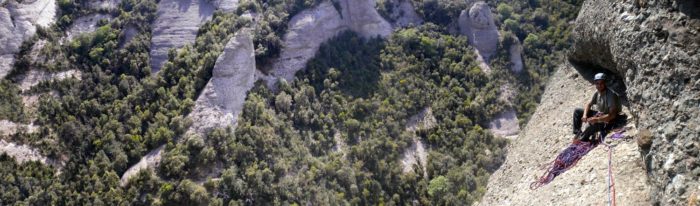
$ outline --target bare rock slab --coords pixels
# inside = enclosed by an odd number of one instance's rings
[[[89,6],[94,9],[115,9],[121,2],[121,0],[92,0],[89,2]]]
[[[571,143],[573,136],[571,132],[571,115],[574,108],[582,106],[586,100],[590,99],[589,93],[580,92],[592,90],[589,83],[583,78],[571,78],[576,71],[568,64],[561,65],[552,77],[542,97],[541,102],[528,124],[515,140],[508,146],[508,153],[505,161],[501,167],[490,177],[486,192],[479,205],[607,205],[608,201],[607,179],[608,175],[608,151],[604,145],[598,146],[580,160],[575,166],[556,178],[550,183],[536,190],[530,190],[530,184],[542,175],[544,171],[541,166],[549,164],[565,148]],[[634,141],[615,140],[612,156],[613,173],[615,184],[617,205],[651,205],[650,187],[639,149]],[[631,131],[625,135],[632,135]]]
[[[194,43],[200,25],[211,19],[215,7],[205,0],[161,0],[158,5],[157,18],[154,22],[151,43],[151,49],[150,54],[151,58],[150,63],[154,74],[159,71],[168,57],[168,53],[169,49],[178,49],[187,44]]]
[[[496,53],[499,39],[498,29],[495,24],[490,8],[487,3],[479,1],[473,4],[469,10],[464,10],[460,15],[458,22],[460,29],[460,33],[467,36],[470,44],[476,48],[479,55],[484,58],[485,63],[489,61],[490,57]]]
[[[197,133],[203,133],[207,129],[218,127],[235,126],[242,110],[248,92],[254,85],[256,79],[255,72],[256,74],[254,51],[252,34],[247,30],[241,30],[226,45],[224,51],[217,60],[212,73],[212,77],[197,100],[194,110],[189,116],[195,122],[191,127]]]
[[[290,81],[293,79],[295,73],[305,67],[308,60],[315,56],[321,44],[329,39],[334,37],[341,32],[347,30],[351,30],[366,38],[377,37],[385,37],[391,34],[393,30],[389,22],[382,18],[374,7],[377,1],[371,0],[359,0],[350,2],[350,0],[340,0],[341,12],[337,11],[331,2],[325,1],[314,7],[303,11],[293,17],[289,23],[288,30],[283,39],[284,41],[282,50],[279,58],[273,60],[270,75],[272,80],[268,80],[268,85],[272,86],[276,83],[273,79],[280,78]]]
[[[217,8],[225,12],[231,12],[235,11],[238,6],[239,2],[239,0],[212,0],[212,5],[213,5]]]
[[[195,106],[193,110],[188,116],[194,122],[185,134],[202,134],[212,129],[231,126],[235,128],[239,116],[242,111],[248,91],[253,87],[256,76],[255,60],[252,34],[249,30],[245,29],[236,33],[234,37],[230,39],[225,47],[223,52],[218,58],[214,67],[211,78],[198,98]],[[127,185],[129,179],[140,171],[146,169],[155,169],[160,162],[162,154],[165,144],[151,151],[145,156],[135,165],[129,168],[121,177],[121,186]]]
[[[66,39],[70,40],[77,36],[81,34],[92,32],[96,31],[96,26],[99,21],[103,19],[111,20],[111,15],[103,14],[92,14],[90,15],[84,16],[76,19],[67,32]]]
[[[493,134],[497,136],[511,139],[516,137],[520,130],[519,123],[515,110],[511,108],[497,115],[494,120],[489,123],[489,128]]]
[[[57,6],[55,0],[27,0],[19,3],[14,0],[9,0],[5,3],[5,7],[0,7],[0,45],[3,45],[0,48],[0,78],[4,78],[11,69],[14,62],[14,54],[18,53],[20,47],[24,41],[34,36],[36,32],[36,26],[48,27],[55,22]]]
[[[424,21],[416,12],[414,7],[411,3],[411,1],[405,0],[394,0],[393,3],[394,7],[391,14],[390,13],[390,18],[395,20],[392,25],[396,28],[407,27],[411,25],[415,25],[416,26],[422,24]]]
[[[649,157],[649,177],[654,186],[652,193],[656,205],[685,205],[690,194],[700,186],[700,167],[697,161],[699,147],[694,145],[700,138],[700,60],[700,1],[620,1],[588,0],[583,2],[572,33],[573,44],[568,55],[569,59],[583,64],[592,65],[605,69],[608,74],[619,77],[618,82],[626,87],[625,93],[629,103],[630,109],[637,118],[636,126],[641,129],[650,131],[651,141]]]

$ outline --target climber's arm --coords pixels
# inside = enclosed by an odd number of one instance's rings
[[[609,108],[609,111],[605,114],[595,117],[588,119],[592,119],[590,123],[594,123],[603,122],[608,123],[615,119],[619,113],[620,111],[620,100],[618,96],[614,95],[612,99],[612,104]]]
[[[582,122],[588,122],[589,118],[588,117],[588,112],[589,112],[592,105],[592,102],[588,102],[584,107],[584,112],[582,118],[581,117]]]
[[[608,114],[604,114],[600,116],[589,118],[591,119],[591,123],[596,123],[603,122],[608,123],[616,118],[619,112],[621,112],[615,107],[610,108],[610,109]]]

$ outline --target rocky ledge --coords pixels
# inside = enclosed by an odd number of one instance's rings
[[[609,201],[607,188],[608,172],[608,149],[604,146],[598,146],[581,159],[576,165],[556,178],[550,183],[535,190],[530,190],[530,184],[542,175],[549,164],[571,143],[573,138],[571,118],[574,108],[583,106],[595,91],[590,82],[576,71],[570,64],[563,64],[551,78],[539,105],[529,122],[517,139],[513,140],[507,149],[508,154],[502,166],[490,177],[486,192],[479,205],[607,205]],[[650,189],[639,148],[633,140],[638,131],[630,124],[623,140],[608,141],[613,147],[612,170],[615,184],[616,202],[620,205],[651,205]],[[630,113],[625,106],[625,113]]]
[[[626,94],[638,128],[650,132],[653,142],[645,151],[647,171],[653,186],[652,196],[655,204],[666,205],[686,204],[692,195],[700,195],[700,132],[700,59],[700,2],[691,0],[629,1],[586,0],[583,5],[577,19],[573,34],[574,44],[570,56],[571,60],[597,68],[619,77],[621,86],[626,87]]]

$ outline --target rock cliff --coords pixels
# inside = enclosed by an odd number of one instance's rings
[[[375,2],[371,0],[363,0],[359,2],[340,1],[342,12],[338,12],[330,1],[325,1],[313,8],[302,11],[290,20],[289,28],[284,38],[284,47],[279,58],[273,61],[272,68],[269,76],[257,71],[255,66],[254,49],[250,32],[246,30],[238,33],[229,42],[214,66],[212,77],[199,97],[193,111],[187,116],[195,122],[186,133],[201,134],[212,128],[230,126],[235,127],[248,91],[256,79],[265,79],[271,87],[278,78],[291,80],[295,72],[303,68],[308,60],[313,57],[322,43],[348,28],[365,37],[388,36],[392,31],[391,25],[380,16],[374,8]],[[168,49],[182,47],[185,43],[194,41],[198,25],[210,18],[214,8],[207,0],[164,0],[159,3],[158,19],[154,24],[151,55],[151,64],[156,72],[166,59]],[[122,175],[121,184],[125,185],[130,177],[144,169],[153,168],[158,164],[164,147],[162,146],[150,152]],[[229,0],[228,3],[221,1],[212,2],[220,6],[224,4],[238,4]]]
[[[524,68],[522,57],[523,48],[519,40],[515,39],[517,40],[510,46],[509,50],[511,65],[511,70],[516,73],[521,73]]]
[[[347,26],[351,30],[366,38],[377,37],[385,37],[391,34],[393,30],[390,24],[379,14],[375,8],[376,4],[376,0],[340,0],[342,15],[343,25]]]
[[[499,40],[499,36],[498,29],[495,24],[492,16],[490,8],[486,3],[480,1],[475,3],[467,10],[463,10],[460,15],[458,21],[459,29],[461,34],[467,36],[469,43],[475,48],[477,56],[477,61],[480,62],[480,66],[486,73],[490,73],[491,68],[488,64],[489,58],[496,53]]]
[[[636,127],[651,132],[653,142],[649,150],[645,151],[647,170],[653,186],[652,195],[655,203],[663,205],[685,204],[692,194],[700,194],[700,160],[698,154],[700,150],[700,106],[700,33],[700,2],[689,0],[641,1],[620,1],[588,0],[583,4],[574,29],[574,45],[569,57],[574,61],[600,68],[621,78],[633,115],[637,118]]]
[[[230,12],[235,11],[238,6],[239,2],[239,0],[213,0],[212,3],[215,7],[225,12]]]
[[[31,161],[37,161],[47,165],[48,159],[40,154],[37,150],[28,146],[24,145],[18,145],[14,143],[7,142],[4,140],[0,139],[0,154],[6,154],[9,156],[14,158],[20,164]]]
[[[42,97],[43,92],[37,93],[31,93],[29,92],[31,88],[43,82],[56,81],[61,81],[70,78],[74,78],[78,80],[82,79],[82,72],[78,70],[70,70],[59,72],[49,72],[38,70],[31,70],[20,76],[18,79],[21,79],[18,84],[22,92],[21,95],[24,106],[25,111],[31,118],[35,118],[35,114],[38,108],[39,99]],[[50,98],[51,97],[59,98],[57,93],[53,91],[48,92]]]
[[[118,7],[118,6],[121,2],[121,0],[91,0],[93,1],[89,1],[89,6],[93,9],[114,9]]]
[[[313,8],[305,10],[292,17],[288,25],[288,30],[284,37],[283,47],[279,58],[273,60],[270,72],[271,76],[278,77],[291,81],[295,73],[305,67],[307,61],[315,55],[322,42],[333,37],[345,28],[342,22],[340,15],[333,6],[331,2],[326,1]],[[267,83],[269,85],[275,84],[274,80]]]
[[[271,80],[268,80],[268,85],[272,86],[277,82],[273,79],[282,78],[288,81],[292,80],[296,72],[302,69],[306,66],[306,62],[315,55],[322,43],[335,36],[339,33],[346,30],[351,30],[366,38],[371,37],[386,37],[393,31],[391,25],[384,19],[379,14],[374,7],[376,3],[374,0],[356,0],[351,3],[350,0],[341,0],[339,3],[341,7],[341,13],[338,12],[330,1],[325,1],[321,3],[313,8],[305,10],[296,15],[290,20],[287,32],[283,38],[284,41],[282,50],[279,58],[273,60],[270,70]]]
[[[20,132],[31,133],[36,132],[39,128],[38,126],[31,124],[26,124],[16,123],[6,120],[0,120],[0,154],[5,154],[15,159],[17,163],[22,164],[27,162],[34,161],[54,167],[59,174],[66,161],[63,159],[55,159],[49,158],[41,154],[39,150],[31,146],[24,144],[19,144],[3,139]]]
[[[491,69],[488,63],[491,57],[497,53],[500,34],[492,15],[491,8],[484,1],[479,1],[474,3],[473,3],[471,7],[462,11],[457,21],[460,34],[467,36],[470,44],[476,49],[477,59],[480,63],[480,67],[488,73]],[[511,67],[512,71],[518,73],[523,70],[522,55],[523,49],[519,41],[517,39],[508,49],[510,55]]]
[[[168,51],[171,49],[178,49],[183,46],[194,42],[200,25],[212,18],[215,7],[206,0],[163,0],[158,3],[157,19],[153,23],[151,43],[150,60],[151,67],[154,74],[163,66],[168,57]]]
[[[696,1],[677,0],[655,1],[623,1],[587,0],[583,5],[576,21],[573,34],[574,43],[568,58],[580,65],[578,73],[565,64],[551,79],[540,105],[519,139],[509,146],[509,154],[504,164],[489,180],[488,191],[481,201],[482,205],[536,205],[543,204],[566,205],[597,205],[606,203],[605,178],[605,149],[597,148],[587,155],[572,169],[537,191],[531,191],[526,187],[540,171],[537,166],[551,160],[571,138],[570,109],[576,106],[580,107],[588,97],[584,91],[592,91],[579,76],[589,77],[596,72],[606,72],[612,76],[611,87],[621,93],[626,102],[625,112],[631,115],[628,135],[637,140],[637,144],[626,142],[614,143],[613,164],[618,203],[626,205],[673,205],[696,204],[700,189],[700,162],[699,158],[700,104],[700,3]]]
[[[423,170],[424,177],[428,177],[427,170],[428,158],[427,158],[429,150],[415,133],[417,131],[431,129],[435,127],[437,123],[437,121],[434,116],[430,107],[427,107],[417,114],[412,116],[407,120],[406,131],[410,133],[413,138],[412,143],[402,154],[401,163],[403,167],[403,172],[408,173],[414,171],[414,165],[420,165]]]
[[[510,108],[497,115],[489,124],[489,128],[495,136],[511,139],[517,138],[517,136],[520,130],[519,122],[514,109]]]
[[[247,92],[254,86],[256,69],[252,33],[245,29],[238,32],[229,41],[225,47],[223,52],[218,58],[213,69],[211,78],[201,93],[196,102],[194,109],[188,116],[193,122],[186,134],[204,134],[208,131],[215,128],[224,128],[230,126],[235,129],[238,117],[242,111]],[[135,165],[130,168],[122,175],[121,184],[125,185],[130,177],[136,174],[143,169],[154,168],[160,161],[162,152],[165,146],[162,146],[150,152],[145,156]]]
[[[550,183],[536,190],[531,190],[529,185],[542,175],[545,170],[542,166],[547,166],[565,148],[570,144],[573,137],[571,118],[574,108],[583,106],[594,92],[594,87],[569,64],[563,64],[551,78],[541,100],[540,104],[527,125],[520,134],[508,147],[508,154],[504,163],[490,178],[486,193],[479,204],[482,205],[606,205],[608,201],[607,181],[608,175],[608,152],[605,146],[599,146],[586,155],[572,168],[556,178]],[[628,125],[627,139],[608,142],[613,146],[612,161],[617,203],[621,205],[650,205],[650,188],[637,144],[631,140],[637,132],[633,125]],[[624,111],[630,113],[625,106]]]
[[[495,25],[490,6],[482,1],[477,1],[471,5],[471,7],[462,11],[457,21],[460,34],[467,36],[470,45],[474,47],[479,67],[487,74],[491,73],[491,68],[489,64],[489,59],[497,53],[500,35],[497,26]],[[516,138],[520,130],[518,117],[514,109],[510,108],[495,117],[489,124],[489,128],[496,136],[508,138]],[[522,55],[522,47],[517,39],[508,49],[510,55],[511,67],[512,71],[518,73],[523,70]],[[510,85],[506,84],[502,89],[502,93],[506,96],[511,96],[513,92]],[[512,98],[506,97],[501,97],[510,104]]]
[[[98,22],[103,19],[111,20],[112,16],[105,14],[93,14],[84,16],[77,18],[74,22],[70,27],[66,33],[66,39],[70,40],[79,35],[82,34],[95,31]]]
[[[411,25],[419,25],[423,23],[423,19],[417,14],[413,6],[409,0],[388,0],[392,2],[393,8],[390,10],[392,11],[389,15],[389,19],[393,19],[393,23],[392,23],[394,27],[406,27]]]
[[[212,73],[212,77],[197,100],[195,107],[188,116],[193,120],[193,124],[188,132],[192,132],[201,134],[212,128],[230,126],[235,127],[239,116],[242,111],[247,93],[254,85],[256,71],[252,35],[249,30],[241,30],[226,45],[222,55],[218,58]]]
[[[19,51],[20,47],[24,41],[34,36],[36,32],[36,26],[47,27],[55,21],[56,11],[56,5],[55,0],[26,0],[19,3],[14,0],[8,0],[0,9],[0,45],[3,45],[0,48],[0,78],[4,78],[11,69],[14,62],[14,55]]]
[[[31,133],[37,131],[38,127],[34,125],[28,125],[14,122],[6,120],[0,120],[0,136],[9,136],[21,131],[27,132]]]

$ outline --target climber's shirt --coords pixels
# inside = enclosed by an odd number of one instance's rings
[[[592,105],[596,105],[597,110],[605,114],[609,114],[614,107],[619,113],[621,110],[621,105],[619,96],[614,92],[608,89],[606,89],[601,93],[600,93],[596,91],[593,96],[590,103]]]

